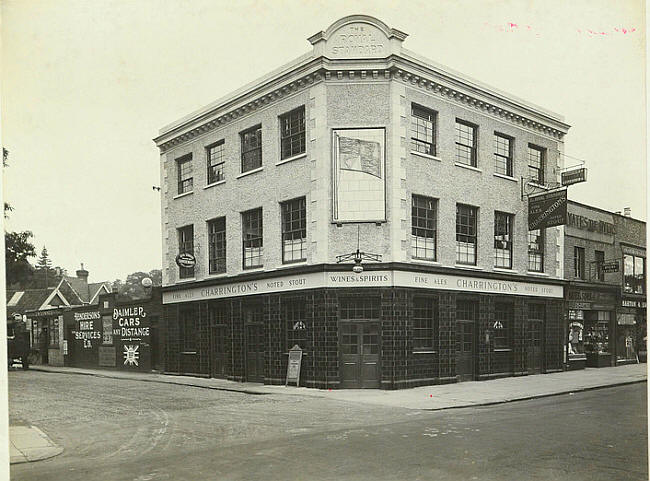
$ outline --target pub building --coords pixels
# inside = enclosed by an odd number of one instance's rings
[[[610,212],[569,200],[567,210],[567,222],[564,241],[566,286],[567,332],[566,356],[569,369],[614,366],[638,361],[637,350],[645,335],[646,326],[645,307],[645,223],[631,218],[629,209],[625,209],[625,215]]]
[[[160,150],[163,251],[163,314],[160,325],[165,372],[271,384],[285,384],[289,350],[297,345],[302,351],[299,385],[318,388],[398,388],[562,371],[565,345],[562,232],[558,226],[528,230],[528,198],[532,186],[542,193],[558,183],[563,165],[563,139],[569,128],[561,116],[494,89],[403,48],[407,34],[367,15],[346,16],[308,39],[313,48],[308,53],[231,94],[161,129],[154,141]]]

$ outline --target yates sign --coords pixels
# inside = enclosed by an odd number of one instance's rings
[[[528,226],[529,230],[540,229],[567,224],[567,189],[550,192],[543,194],[529,197],[528,208]]]
[[[587,174],[587,168],[581,168],[561,173],[561,182],[563,186],[566,186],[578,183],[585,182]]]

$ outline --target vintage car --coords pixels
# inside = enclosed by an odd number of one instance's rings
[[[12,367],[16,362],[20,362],[23,369],[29,369],[29,356],[30,352],[29,337],[29,333],[25,327],[25,323],[20,320],[11,320],[7,322],[7,345],[8,367]]]

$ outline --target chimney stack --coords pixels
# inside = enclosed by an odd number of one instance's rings
[[[624,216],[629,217],[631,216],[631,208],[629,207],[625,207],[624,210]]]
[[[81,263],[81,269],[77,270],[76,272],[76,276],[81,279],[87,284],[88,280],[89,273],[88,271],[84,269],[83,263]]]

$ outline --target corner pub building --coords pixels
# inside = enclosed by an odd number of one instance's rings
[[[366,15],[347,16],[309,38],[313,51],[162,129],[155,141],[161,152],[164,334],[166,372],[275,384],[285,383],[289,350],[296,344],[303,350],[300,385],[318,388],[373,388],[392,389],[562,370],[564,338],[562,237],[560,227],[528,232],[526,199],[521,186],[533,182],[542,190],[559,178],[564,137],[569,127],[560,116],[479,83],[401,47],[408,35]],[[337,257],[361,251],[362,272]]]

